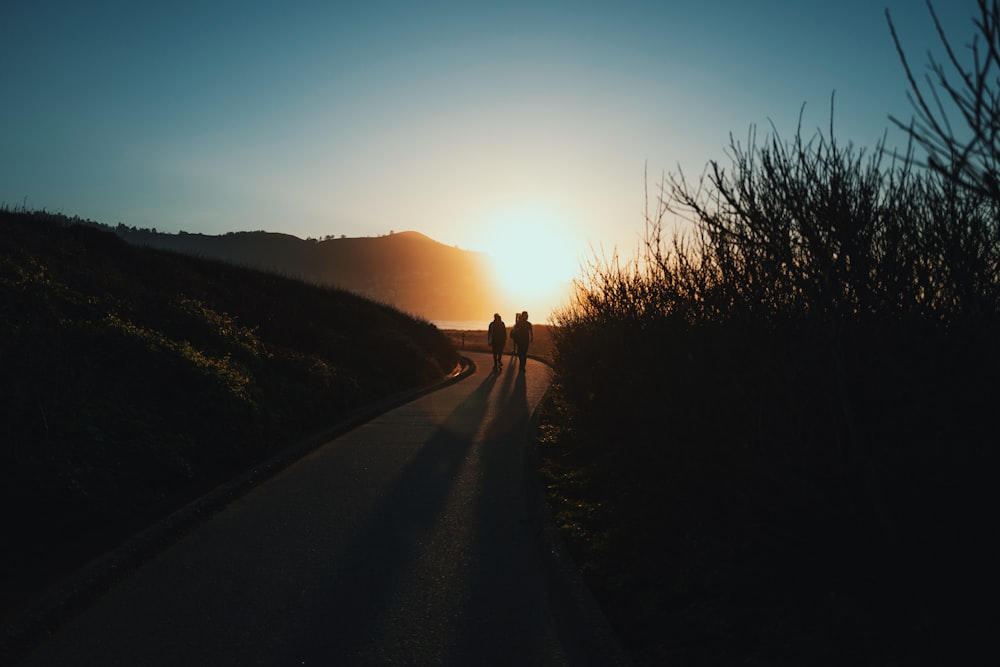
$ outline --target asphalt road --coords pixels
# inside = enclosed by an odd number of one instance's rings
[[[625,662],[599,614],[552,537],[552,528],[540,496],[527,441],[532,415],[550,382],[549,368],[532,360],[523,375],[510,363],[499,376],[490,373],[490,356],[471,354],[479,369],[470,377],[397,408],[329,442],[237,500],[134,571],[22,660],[23,665],[608,665]]]

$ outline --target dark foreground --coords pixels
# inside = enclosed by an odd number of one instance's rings
[[[601,618],[552,541],[527,439],[533,415],[551,380],[547,367],[531,361],[525,375],[508,366],[500,377],[480,371],[464,380],[394,410],[324,446],[237,501],[146,564],[24,658],[24,665],[331,664],[617,664],[623,661]],[[473,355],[481,370],[490,367],[488,356]]]

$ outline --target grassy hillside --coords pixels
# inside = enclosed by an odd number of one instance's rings
[[[5,611],[52,576],[75,565],[205,489],[376,399],[441,379],[458,362],[454,346],[432,325],[352,294],[221,263],[130,245],[112,233],[49,214],[4,210],[0,212],[0,486],[4,549],[0,550],[0,611]]]

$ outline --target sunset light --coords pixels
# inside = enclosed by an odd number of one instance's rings
[[[506,312],[528,310],[533,319],[540,321],[547,319],[550,312],[567,297],[569,286],[579,269],[579,241],[566,217],[539,205],[525,205],[503,209],[486,216],[476,225],[481,231],[477,237],[477,248],[488,255],[493,280],[504,301],[496,306]]]
[[[23,665],[689,665],[772,664],[978,665],[997,652],[993,635],[997,449],[1000,352],[1000,0],[832,0],[393,2],[100,2],[4,2],[0,64],[0,482],[5,545],[0,561],[0,660]]]
[[[192,21],[182,9],[83,10],[68,2],[65,11],[44,11],[21,3],[5,21],[11,28],[0,46],[3,88],[19,94],[0,108],[0,126],[16,129],[0,152],[0,202],[63,212],[112,225],[212,235],[259,230],[307,238],[366,238],[402,229],[420,232],[442,244],[488,254],[507,303],[483,308],[520,308],[547,316],[594,247],[631,257],[643,230],[644,186],[654,190],[662,174],[680,171],[694,179],[751,125],[791,135],[799,121],[807,131],[829,124],[830,95],[835,89],[837,134],[864,145],[885,133],[890,112],[904,117],[908,108],[882,6],[891,7],[904,39],[932,45],[922,8],[907,0],[853,2],[849,12],[836,3],[773,3],[771,13],[735,1],[718,4],[635,3],[580,6],[560,3],[459,4],[445,8],[413,3],[385,13],[372,5],[319,4],[294,11],[259,3],[234,14],[219,3],[189,3]],[[946,29],[968,22],[968,9],[957,4],[943,12]],[[44,42],[46,58],[28,57]],[[844,50],[844,34],[856,45]]]

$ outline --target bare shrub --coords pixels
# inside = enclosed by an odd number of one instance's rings
[[[791,625],[808,634],[811,624],[833,621],[859,651],[874,636],[911,656],[936,655],[945,638],[964,632],[957,616],[938,612],[965,601],[941,581],[910,585],[921,572],[964,567],[962,577],[980,571],[977,557],[957,563],[952,545],[982,554],[971,524],[989,519],[988,479],[997,428],[990,422],[986,388],[1000,367],[994,344],[1000,301],[1000,242],[994,201],[942,174],[922,170],[909,159],[888,157],[880,144],[871,153],[838,143],[830,132],[783,142],[776,133],[759,143],[752,129],[745,145],[732,140],[726,166],[712,161],[703,179],[691,184],[681,175],[663,180],[655,210],[646,216],[646,251],[634,261],[594,260],[570,305],[557,313],[556,371],[575,422],[579,448],[601,458],[605,483],[616,486],[609,500],[623,516],[653,517],[639,524],[624,519],[620,525],[655,570],[655,555],[670,559],[700,591],[734,619],[750,614],[769,631]],[[680,585],[667,574],[647,583],[675,600]],[[841,613],[844,603],[874,609],[872,618]],[[792,620],[789,608],[822,609],[815,617]],[[688,231],[670,231],[671,215],[689,220]],[[733,588],[748,591],[740,603],[726,597]]]
[[[997,76],[1000,71],[1000,0],[977,0],[977,14],[973,21],[976,32],[965,47],[972,64],[964,64],[959,51],[945,33],[931,2],[927,0],[927,6],[945,54],[943,61],[929,54],[924,79],[918,79],[909,62],[888,10],[886,14],[892,36],[910,86],[909,97],[916,115],[908,122],[892,117],[892,121],[927,152],[927,165],[961,187],[990,198],[995,202],[1000,201],[1000,87]]]

